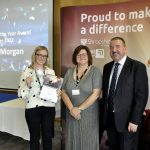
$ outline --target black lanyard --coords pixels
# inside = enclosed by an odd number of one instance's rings
[[[40,86],[40,91],[42,88],[43,84],[41,84],[39,77],[37,74],[37,71],[35,70],[36,77],[38,82]],[[45,75],[45,70],[44,73]]]
[[[78,65],[76,68],[76,85],[77,87],[80,81],[86,73],[89,67],[87,67],[79,79],[78,74]]]

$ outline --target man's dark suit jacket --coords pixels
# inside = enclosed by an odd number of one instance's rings
[[[141,120],[142,115],[144,111],[148,98],[148,79],[145,65],[140,62],[127,57],[127,58],[121,72],[119,77],[118,80],[114,97],[114,104],[115,110],[114,114],[116,127],[117,131],[122,132],[127,130],[128,124],[130,122],[139,125]],[[103,75],[103,98],[105,102],[104,107],[104,123],[107,127],[106,121],[108,112],[108,97],[109,79],[110,75],[114,62],[112,61],[104,66]]]

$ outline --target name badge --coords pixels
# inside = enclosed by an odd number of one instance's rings
[[[74,90],[72,90],[72,95],[80,95],[80,90],[78,89]]]

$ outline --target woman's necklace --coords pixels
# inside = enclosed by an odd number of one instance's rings
[[[78,65],[76,68],[76,85],[77,87],[80,81],[86,73],[89,67],[89,66],[86,68],[80,78],[79,79],[78,72]]]

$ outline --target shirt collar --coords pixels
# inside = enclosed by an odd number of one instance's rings
[[[127,56],[126,55],[119,61],[118,62],[119,64],[123,66],[126,60]]]

